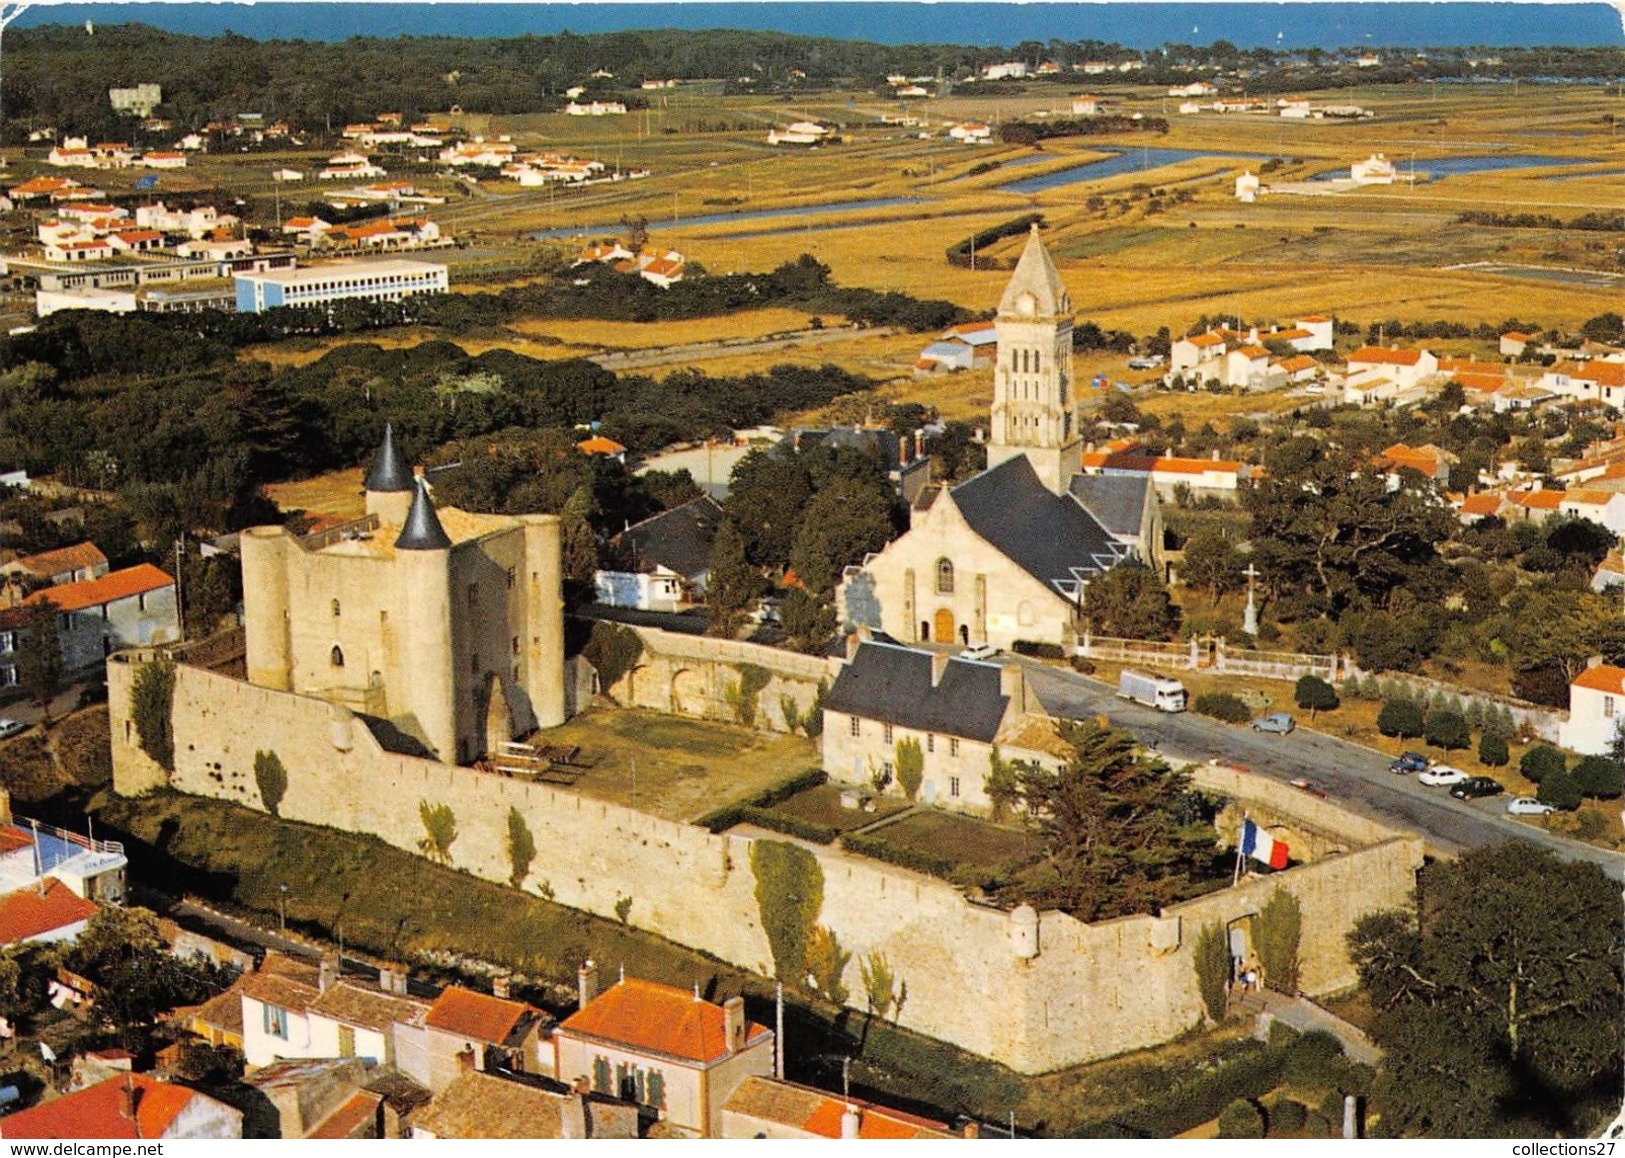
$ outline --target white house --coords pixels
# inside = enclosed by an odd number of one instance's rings
[[[1563,747],[1585,755],[1604,755],[1610,752],[1621,721],[1625,716],[1625,668],[1599,663],[1586,669],[1570,685],[1569,719],[1561,726],[1560,742]]]
[[[948,137],[962,143],[971,144],[983,144],[991,142],[992,128],[987,124],[975,122],[965,122],[951,126],[947,132]]]
[[[1586,519],[1603,526],[1617,536],[1625,533],[1625,494],[1616,491],[1581,489],[1571,489],[1562,493],[1558,509],[1560,513]]]
[[[1358,184],[1393,184],[1396,178],[1395,167],[1380,151],[1365,160],[1356,162],[1351,167],[1351,179]]]
[[[1096,116],[1102,113],[1102,103],[1100,98],[1090,95],[1081,95],[1072,97],[1071,106],[1071,112],[1073,116]]]
[[[1247,170],[1235,179],[1235,195],[1238,200],[1244,203],[1254,203],[1261,189],[1261,183],[1258,176]]]
[[[1416,386],[1424,379],[1438,372],[1439,366],[1437,357],[1427,350],[1418,348],[1408,349],[1366,346],[1351,353],[1346,361],[1350,386],[1357,386],[1363,376],[1379,376],[1391,380],[1399,390],[1406,390]]]
[[[985,66],[982,70],[981,75],[982,79],[990,81],[1006,79],[1020,79],[1029,75],[1029,68],[1025,61],[1013,61]]]
[[[1616,407],[1625,407],[1625,363],[1595,359],[1583,362],[1569,360],[1557,363],[1548,369],[1536,384],[1559,396],[1597,402]]]

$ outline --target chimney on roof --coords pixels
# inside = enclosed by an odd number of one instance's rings
[[[578,1004],[580,1008],[585,1008],[598,994],[598,965],[589,957],[578,970]]]
[[[122,1116],[133,1122],[137,1121],[137,1113],[141,1092],[136,1086],[130,1076],[126,1074],[126,1079],[121,1088],[121,1099],[120,1108]]]
[[[861,1116],[858,1108],[855,1104],[847,1103],[841,1118],[841,1139],[859,1139],[861,1128]]]
[[[909,440],[905,437],[900,437],[898,441],[898,464],[900,467],[908,465],[909,460]]]
[[[318,986],[319,992],[326,992],[338,978],[340,962],[337,956],[324,954],[320,962],[318,973]]]
[[[476,1068],[475,1062],[476,1060],[474,1046],[468,1044],[456,1054],[455,1058],[458,1071],[461,1074],[474,1072]]]
[[[951,653],[945,652],[933,652],[931,656],[931,684],[934,689],[939,685],[951,658]]]
[[[1211,453],[1212,461],[1219,462],[1219,450],[1216,448],[1214,448]]]
[[[702,1001],[699,984],[697,981],[693,983],[692,990],[692,999],[696,1004]]]
[[[9,790],[0,787],[0,824],[8,825],[13,823]]]
[[[1021,667],[1014,663],[1008,663],[1000,667],[1000,694],[1009,698],[1011,706],[1019,712],[1025,712],[1027,707],[1026,702],[1024,673]]]
[[[980,1129],[979,1122],[972,1120],[965,1124],[963,1131],[963,1137],[967,1139],[978,1139],[980,1136]]]
[[[1586,663],[1587,670],[1599,666],[1603,663],[1603,657],[1600,655],[1594,655],[1587,658]]]
[[[917,459],[924,456],[924,433],[923,429],[917,429],[914,433],[914,455]]]
[[[738,1052],[745,1046],[747,1025],[743,997],[734,996],[727,999],[723,1004],[727,1048],[730,1053]]]
[[[492,993],[494,997],[505,1000],[511,998],[512,980],[510,974],[500,973],[492,976]]]

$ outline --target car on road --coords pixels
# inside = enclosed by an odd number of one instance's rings
[[[1135,370],[1144,370],[1158,368],[1166,359],[1161,355],[1148,355],[1132,358],[1128,362],[1128,368]]]
[[[1455,798],[1466,800],[1498,795],[1504,791],[1504,787],[1497,781],[1492,778],[1483,776],[1473,776],[1464,780],[1450,788],[1450,795]]]
[[[29,725],[20,721],[8,718],[0,718],[0,740],[7,739],[25,732]]]
[[[1451,786],[1459,784],[1469,779],[1468,774],[1458,768],[1441,764],[1437,764],[1418,775],[1418,782],[1428,786]]]
[[[1507,802],[1507,812],[1512,815],[1519,815],[1536,816],[1547,815],[1555,811],[1554,806],[1540,801],[1533,797],[1516,797]]]
[[[1295,724],[1291,715],[1287,713],[1276,713],[1253,720],[1251,726],[1254,731],[1278,734],[1288,734],[1294,730]]]
[[[1429,766],[1431,762],[1425,755],[1412,751],[1406,751],[1390,763],[1389,768],[1390,772],[1397,774],[1406,774],[1425,771]]]
[[[989,644],[983,644],[964,649],[959,654],[959,658],[973,660],[989,660],[999,655],[999,649]]]

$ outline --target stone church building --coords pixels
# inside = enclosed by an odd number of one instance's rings
[[[1071,646],[1091,580],[1127,558],[1158,566],[1162,522],[1155,490],[1143,479],[1112,479],[1107,485],[1081,474],[1082,443],[1072,369],[1073,304],[1035,226],[999,304],[996,320],[997,344],[987,470],[954,487],[929,487],[912,505],[909,531],[844,575],[838,599],[847,628],[867,626],[902,642],[985,643],[1008,650],[1017,640]]]
[[[560,534],[556,515],[499,516],[436,508],[423,481],[415,478],[387,430],[365,480],[365,517],[303,537],[278,526],[254,527],[241,536],[248,680],[263,687],[320,698],[351,709],[448,764],[470,762],[519,734],[560,724],[565,717]]]

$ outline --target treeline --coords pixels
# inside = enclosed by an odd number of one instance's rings
[[[1539,228],[1603,232],[1625,232],[1625,214],[1589,212],[1567,220],[1548,214],[1520,213],[1500,213],[1492,211],[1468,210],[1458,214],[1458,223],[1507,228]]]
[[[1166,134],[1169,129],[1167,119],[1160,117],[1137,117],[1117,115],[1106,115],[1075,119],[1061,119],[1031,122],[1019,121],[1007,122],[999,127],[1000,140],[1007,144],[1032,145],[1042,140],[1071,137],[1113,135],[1136,132]]]
[[[1035,224],[1043,226],[1043,214],[1034,213],[1024,215],[983,230],[949,247],[946,252],[947,261],[950,265],[967,268],[972,265],[972,259],[978,249],[984,250],[990,245],[1004,238],[1018,235],[1026,232]]]

